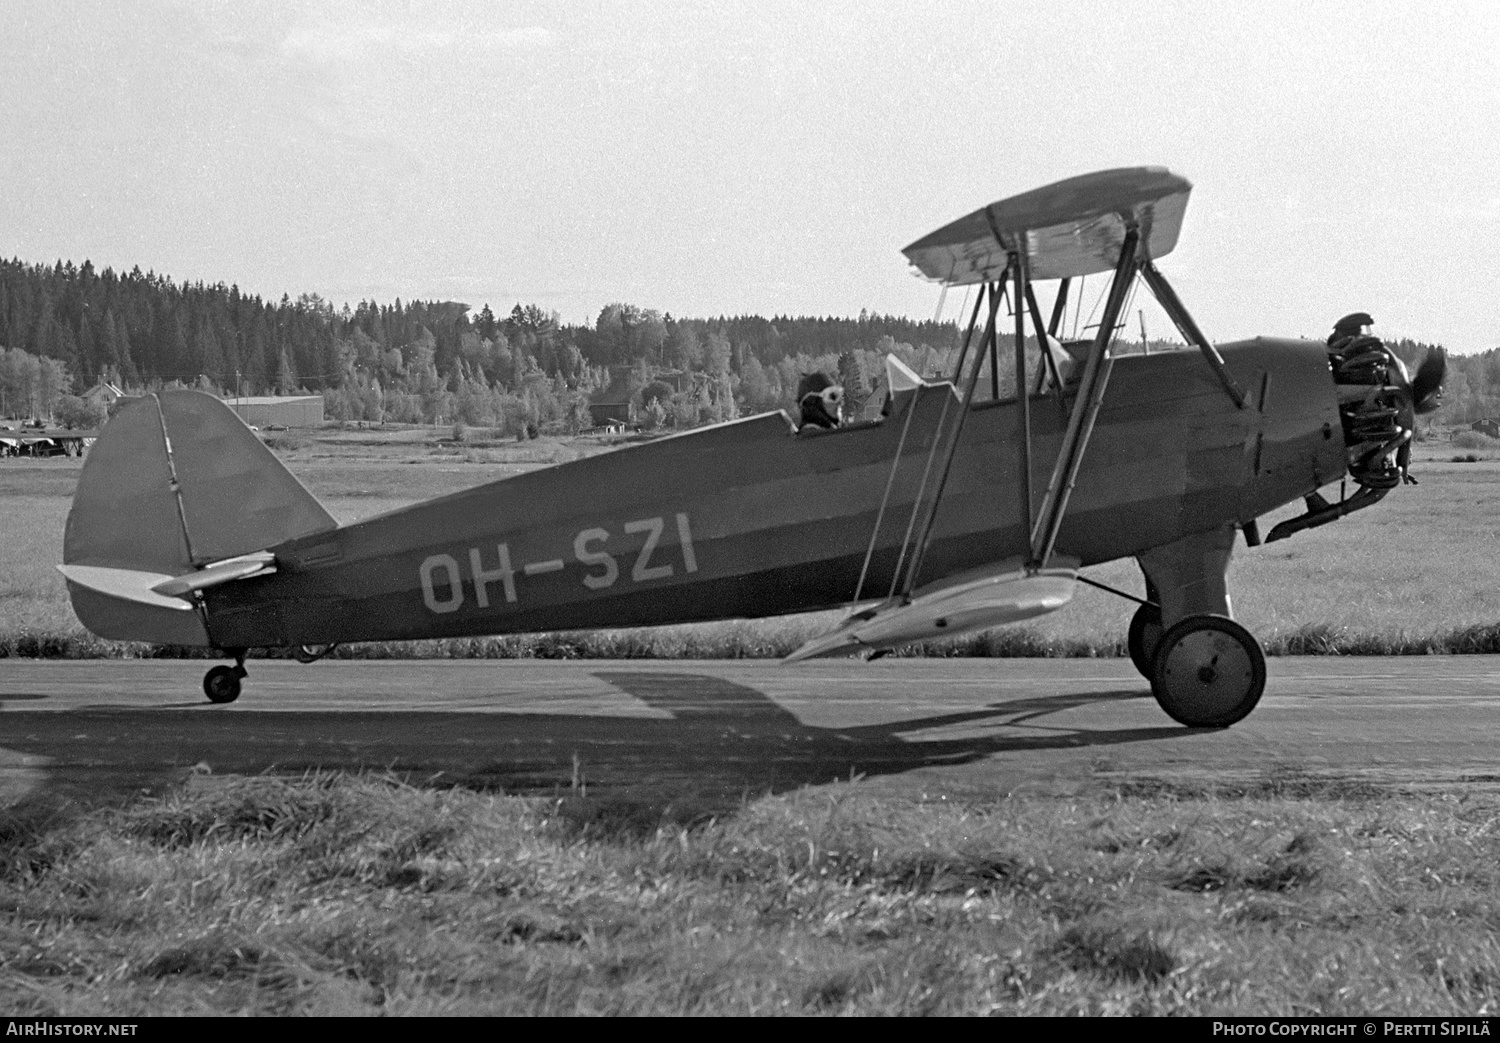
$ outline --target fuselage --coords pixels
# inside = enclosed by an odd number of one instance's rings
[[[765,414],[502,480],[274,547],[278,572],[205,590],[209,634],[217,647],[231,648],[643,625],[771,615],[846,604],[853,598],[874,536],[863,597],[887,594],[921,489],[930,501],[941,454],[932,451],[961,408],[953,386],[941,383],[900,397],[888,418],[827,431],[795,433],[784,413]],[[1243,524],[1344,475],[1344,443],[1326,353],[1319,344],[1265,338],[1219,346],[1227,367],[1248,397],[1243,409],[1235,405],[1196,350],[1118,358],[1057,541],[1057,552],[1086,565],[1119,558],[1226,524]],[[1018,401],[972,405],[937,515],[920,582],[1025,553],[1030,543],[1021,471],[1023,432]],[[1051,477],[1073,399],[1049,394],[1031,397],[1033,501],[1038,503]]]

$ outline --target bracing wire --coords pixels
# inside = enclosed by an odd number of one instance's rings
[[[934,317],[934,324],[940,323],[947,294],[951,284],[951,280],[953,275],[956,270],[957,260],[955,259],[952,266],[950,266],[950,274],[948,279],[942,282],[940,292]]]
[[[1082,329],[1086,331],[1092,327],[1094,317],[1099,308],[1107,296],[1109,285],[1106,284],[1104,293],[1097,295],[1088,315],[1088,321],[1083,325]],[[1080,292],[1080,309],[1082,301],[1082,295]]]
[[[1132,282],[1125,303],[1120,312],[1121,319],[1115,328],[1115,333],[1121,332],[1128,324],[1129,312],[1134,303],[1140,284],[1139,278],[1132,274]],[[1142,349],[1144,353],[1144,342]]]
[[[968,300],[974,284],[965,285],[964,293],[960,307],[957,314],[961,323],[962,317],[968,310]],[[927,376],[927,374],[922,375]]]
[[[917,408],[915,394],[905,411],[906,414],[877,516],[851,604],[851,608],[857,605],[861,599],[883,521],[895,483],[908,433]]]

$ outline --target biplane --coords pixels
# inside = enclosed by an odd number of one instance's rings
[[[291,649],[308,662],[341,643],[680,623],[850,606],[846,620],[790,657],[871,656],[916,641],[1012,623],[1063,607],[1094,564],[1134,557],[1146,580],[1129,627],[1128,651],[1165,712],[1186,726],[1230,726],[1254,709],[1267,677],[1262,646],[1232,615],[1225,575],[1237,538],[1259,545],[1258,518],[1301,499],[1307,510],[1268,532],[1273,541],[1372,505],[1403,480],[1415,409],[1436,395],[1442,360],[1411,378],[1396,356],[1367,335],[1355,346],[1266,338],[1211,345],[1156,265],[1179,239],[1191,183],[1162,168],[1126,168],[1080,176],[985,206],[915,242],[903,252],[922,276],[975,295],[951,380],[927,380],[894,363],[882,418],[800,430],[784,411],[752,416],[479,486],[341,526],[221,401],[189,390],[152,393],[118,411],[88,456],[66,525],[63,571],[78,618],[98,636],[216,649],[235,662],[209,670],[203,689],[218,704],[238,698],[249,649]],[[1143,283],[1188,343],[1185,349],[1131,355],[1115,349],[1129,294]],[[1102,272],[1109,280],[1095,334],[1079,342],[1058,339],[1074,281]],[[1356,491],[1331,503],[1318,490],[1348,476]],[[1044,319],[1037,286],[1055,282],[1050,317]]]

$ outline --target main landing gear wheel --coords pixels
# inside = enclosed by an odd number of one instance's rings
[[[1149,604],[1141,604],[1130,621],[1127,638],[1127,647],[1131,660],[1139,672],[1148,680],[1152,680],[1155,654],[1164,631],[1159,607]]]
[[[1227,727],[1245,718],[1256,705],[1264,689],[1266,678],[1265,656],[1259,642],[1246,629],[1227,617],[1204,615],[1185,618],[1164,632],[1158,643],[1151,677],[1153,694],[1164,711],[1175,720],[1190,727]]]
[[[203,683],[203,689],[210,702],[217,704],[226,704],[234,702],[241,693],[241,680],[246,674],[244,668],[238,665],[233,667],[221,665],[213,668],[206,673]]]

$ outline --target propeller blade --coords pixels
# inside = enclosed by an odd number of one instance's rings
[[[1412,383],[1412,393],[1413,405],[1416,413],[1422,414],[1434,411],[1441,405],[1442,386],[1446,372],[1446,355],[1440,347],[1430,350],[1422,362]]]

